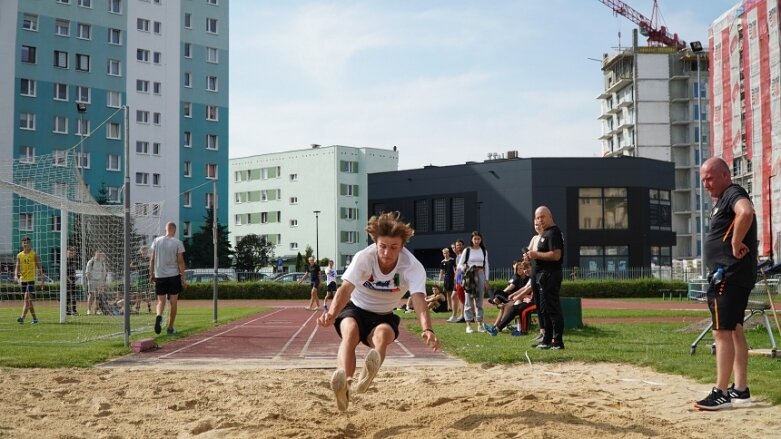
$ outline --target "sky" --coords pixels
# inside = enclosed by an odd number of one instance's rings
[[[230,0],[230,158],[308,148],[310,144],[399,149],[399,169],[412,169],[430,165],[443,166],[486,160],[489,154],[517,150],[520,157],[601,157],[598,95],[604,90],[600,61],[604,53],[615,54],[619,47],[630,46],[634,24],[597,0],[528,0],[502,1],[420,0],[316,1]],[[740,1],[736,0],[659,0],[660,22],[685,41],[700,40],[707,47],[707,27]],[[630,6],[650,19],[653,0],[624,0]]]

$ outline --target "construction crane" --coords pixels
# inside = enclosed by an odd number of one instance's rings
[[[667,30],[665,26],[658,26],[658,22],[659,10],[657,0],[654,0],[652,13],[650,19],[646,17],[620,0],[598,0],[612,9],[615,14],[619,14],[627,18],[638,26],[642,35],[646,36],[649,43],[656,43],[682,50],[686,48],[686,42],[679,39],[677,34],[672,34]]]

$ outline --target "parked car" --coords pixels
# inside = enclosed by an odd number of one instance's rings
[[[278,282],[297,282],[306,273],[302,272],[291,272],[287,273],[283,273],[278,275],[271,280]]]
[[[187,282],[213,282],[214,277],[214,273],[196,273],[187,277]],[[224,273],[218,273],[217,278],[218,282],[232,281],[232,278],[228,275]]]

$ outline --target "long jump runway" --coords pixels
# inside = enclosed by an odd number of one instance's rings
[[[101,367],[121,367],[170,369],[203,368],[207,369],[248,368],[286,369],[293,368],[333,368],[340,340],[333,327],[324,328],[317,325],[317,319],[321,313],[307,310],[300,306],[278,306],[266,312],[214,328],[209,331],[169,343],[158,349],[130,355],[104,363]],[[465,365],[463,361],[451,357],[445,353],[432,351],[419,336],[411,333],[404,328],[405,321],[401,321],[399,338],[388,348],[384,367],[412,366]],[[357,350],[358,366],[369,348],[360,344]]]

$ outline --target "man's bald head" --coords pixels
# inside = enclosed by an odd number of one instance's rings
[[[551,212],[549,208],[545,206],[540,206],[535,210],[535,214],[534,221],[535,229],[540,228],[542,231],[554,225],[553,217]]]
[[[700,177],[704,187],[714,199],[718,199],[726,188],[732,184],[731,176],[729,167],[725,161],[718,157],[712,157],[705,161],[700,168]]]

